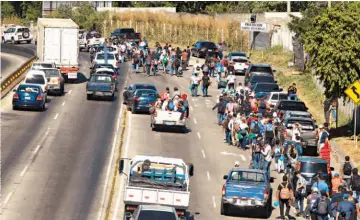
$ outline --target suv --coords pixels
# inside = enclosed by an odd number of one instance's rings
[[[14,44],[16,44],[24,41],[27,43],[31,43],[32,39],[32,35],[30,32],[29,28],[21,26],[14,26],[16,27],[11,27],[9,28],[3,33],[2,38],[2,43],[11,42]]]
[[[311,187],[316,181],[315,182],[316,177],[320,174],[325,180],[329,187],[329,192],[331,196],[331,189],[332,187],[331,182],[332,176],[331,172],[335,169],[329,165],[325,159],[314,157],[299,157],[298,163],[296,169],[296,170],[301,172],[299,173],[305,178],[306,182],[306,193],[308,196],[311,192]],[[295,175],[293,179],[293,184],[296,185],[297,179]]]
[[[263,74],[274,76],[274,72],[277,72],[271,68],[270,64],[250,64],[250,66],[246,69],[245,74],[245,85],[248,85],[250,79],[253,74],[258,74],[265,75]]]
[[[205,57],[206,57],[207,54],[211,56],[216,56],[218,55],[217,46],[215,43],[207,41],[199,41],[193,45],[192,44],[191,53],[194,57],[200,57],[198,58]]]

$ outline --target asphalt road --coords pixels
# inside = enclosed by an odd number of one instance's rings
[[[105,183],[105,174],[111,152],[115,129],[114,129],[122,102],[122,96],[118,96],[114,102],[94,100],[90,101],[86,100],[86,79],[89,75],[90,60],[88,53],[80,53],[80,72],[81,82],[74,84],[65,84],[66,95],[50,97],[46,112],[16,111],[11,110],[11,94],[2,101],[1,125],[2,131],[1,135],[2,151],[1,157],[2,167],[2,219],[12,220],[23,219],[42,219],[46,220],[65,219],[97,219],[101,206],[102,194]],[[125,64],[121,66],[119,80],[119,91],[123,90],[124,81],[129,67]],[[34,47],[34,45],[21,45],[28,47]]]
[[[15,71],[28,60],[28,58],[12,54],[6,53],[1,52],[1,80],[2,80],[8,77],[8,75],[9,75]]]

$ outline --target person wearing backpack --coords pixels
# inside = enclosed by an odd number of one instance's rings
[[[330,200],[327,196],[327,195],[326,191],[322,190],[321,189],[320,194],[321,196],[317,199],[313,207],[316,209],[317,219],[320,220],[328,220],[329,218],[328,216],[331,211],[330,204]]]
[[[272,125],[272,121],[270,118],[269,121],[265,124],[264,128],[265,132],[265,139],[269,144],[273,146],[273,142],[275,135],[275,128],[273,124]]]
[[[352,172],[352,176],[350,180],[350,187],[349,187],[352,191],[356,192],[356,196],[354,197],[358,198],[360,194],[360,176],[358,174],[358,170],[357,168],[353,168]]]
[[[177,57],[175,57],[174,64],[175,74],[177,77],[179,73],[178,72],[179,68],[181,65],[181,60]]]
[[[146,69],[146,73],[149,78],[150,76],[150,72],[152,64],[152,60],[150,55],[148,55],[145,60],[145,63],[144,68]]]
[[[310,217],[311,220],[317,220],[317,215],[316,208],[314,206],[317,200],[320,196],[318,192],[318,188],[314,187],[316,188],[313,188],[311,194],[308,195],[307,200],[307,204],[305,214],[306,212],[306,217]]]
[[[285,215],[287,217],[290,218],[289,211],[290,213],[290,205],[293,198],[293,192],[291,184],[288,181],[288,179],[286,175],[284,175],[282,179],[283,179],[283,182],[279,184],[278,189],[277,187],[276,198],[277,200],[280,204],[280,217],[281,219],[285,219]],[[285,214],[284,216],[284,206],[286,206],[286,209]]]
[[[208,97],[208,88],[211,83],[209,76],[206,74],[204,74],[201,81],[202,81],[203,93],[203,97]]]
[[[215,75],[215,58],[212,58],[209,64],[209,76],[210,76],[214,77]]]
[[[297,212],[296,215],[297,216],[299,217],[301,215],[305,216],[304,211],[304,200],[306,193],[306,182],[305,178],[301,175],[300,171],[296,171],[295,174],[295,175],[297,179],[296,183],[295,196],[295,203],[294,205]]]
[[[259,103],[258,108],[258,112],[262,114],[263,115],[265,115],[267,107],[266,102],[264,97],[261,97],[258,103]]]
[[[350,220],[352,213],[354,213],[356,211],[354,207],[353,202],[349,201],[349,195],[348,193],[344,193],[343,198],[343,200],[339,202],[337,210],[336,219],[341,220]]]
[[[223,97],[222,93],[219,98],[219,102],[216,103],[212,109],[213,110],[215,110],[217,108],[218,111],[217,116],[218,124],[221,125],[222,123],[226,108],[226,104],[227,104]]]
[[[348,187],[349,186],[350,186],[351,175],[352,167],[350,160],[350,158],[351,157],[347,156],[345,157],[345,161],[342,169],[341,172],[343,174],[343,178],[346,182]]]

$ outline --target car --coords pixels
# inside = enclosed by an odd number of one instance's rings
[[[107,68],[111,69],[117,73],[118,75],[118,69],[114,68],[112,64],[94,64],[94,65],[90,67],[90,74],[93,74],[97,72],[95,71],[99,68]]]
[[[89,32],[84,32],[80,38],[79,39],[79,47],[80,51],[85,50],[88,52],[91,46],[93,46],[103,44],[103,43],[105,40],[105,39],[101,37],[101,34],[95,31],[91,31]]]
[[[218,54],[218,50],[216,44],[212,42],[208,41],[199,41],[192,45],[191,52],[191,54],[195,57],[203,58],[206,57],[207,54],[211,56],[213,56]]]
[[[263,218],[268,218],[270,216],[272,207],[272,192],[271,183],[274,181],[272,177],[269,179],[266,171],[257,169],[233,168],[229,171],[228,175],[224,175],[223,180],[224,178],[225,182],[222,188],[222,192],[220,209],[221,215],[228,215],[231,210],[240,209],[246,210],[253,209],[252,211],[261,214]]]
[[[284,92],[270,92],[267,98],[269,104],[272,109],[280,100],[287,100],[288,98],[288,94]]]
[[[53,62],[41,62],[37,61],[39,62],[34,62],[31,67],[30,69],[32,70],[36,70],[44,68],[57,68],[55,63]]]
[[[142,112],[146,112],[149,113],[149,108],[153,105],[151,104],[157,101],[158,95],[157,91],[156,91],[149,89],[139,89],[132,93],[131,92],[131,96],[129,98],[129,102],[127,106],[127,109],[131,111],[132,111],[132,113]]]
[[[253,74],[267,74],[273,76],[274,76],[274,72],[276,72],[276,70],[273,70],[270,64],[250,64],[250,65],[247,69],[245,73],[245,85],[248,85],[250,79]]]
[[[115,55],[111,53],[107,53],[107,62],[112,65],[115,69],[118,68],[118,62]],[[99,52],[98,54],[97,52],[93,61],[94,64],[104,64],[105,62],[105,56],[104,52]]]
[[[115,55],[118,55],[119,54],[119,50],[118,47],[114,46],[108,46],[107,48],[109,53],[111,53]],[[96,52],[104,52],[104,46],[99,46],[97,47],[96,48]]]
[[[292,129],[295,124],[295,123],[299,123],[301,126],[301,131],[300,136],[306,144],[303,147],[303,151],[310,155],[317,156],[318,152],[317,148],[318,138],[317,127],[318,127],[315,123],[311,118],[299,117],[294,117],[290,116],[292,117],[287,117],[282,120],[282,126],[284,126],[284,131],[286,128],[286,133],[284,133],[288,136],[292,136]]]
[[[141,89],[150,89],[155,91],[158,92],[158,91],[154,84],[144,83],[136,83],[129,86],[124,88],[123,96],[124,104],[127,104],[129,101],[129,97],[131,97],[131,94],[135,93],[136,90]]]
[[[104,98],[108,98],[112,101],[116,100],[115,99],[115,83],[113,79],[110,75],[104,74],[93,74],[92,76],[91,74],[89,81],[86,86],[87,100],[91,100],[95,97]]]
[[[39,69],[44,72],[47,80],[48,88],[48,93],[56,93],[60,95],[63,95],[64,93],[64,87],[65,81],[61,74],[60,70],[56,68],[41,68],[43,69]]]
[[[105,74],[110,75],[115,83],[115,91],[117,91],[117,87],[118,83],[117,78],[117,74],[113,69],[109,68],[97,68],[95,74]]]
[[[262,94],[267,96],[270,92],[279,92],[283,91],[283,89],[278,87],[280,86],[276,83],[257,83],[252,90],[255,94],[257,97],[260,94]]]
[[[22,26],[14,26],[16,27],[11,27],[4,31],[2,35],[2,43],[10,42],[14,44],[17,44],[22,42],[31,43],[32,39],[32,35],[29,29],[29,28]]]
[[[46,95],[46,100],[47,98],[48,84],[46,76],[44,71],[38,70],[30,70],[25,77],[24,82],[24,83],[29,84],[37,84],[41,86],[42,90]]]
[[[298,111],[307,112],[308,110],[304,102],[300,101],[288,100],[280,100],[275,106],[273,109],[276,113],[277,112],[279,117],[282,118],[285,111]]]
[[[283,118],[290,117],[295,117],[308,118],[313,119],[312,114],[308,112],[302,111],[292,111],[288,110],[290,111],[284,111]]]
[[[46,93],[43,91],[41,86],[36,84],[32,84],[24,83],[25,84],[20,84],[17,89],[13,90],[14,94],[13,93],[12,106],[13,110],[16,110],[22,108],[32,109],[36,109],[42,111],[46,110],[45,109],[46,97]]]
[[[161,220],[180,220],[187,219],[183,216],[179,218],[174,207],[158,205],[139,205],[132,215],[130,215],[126,216],[132,220],[152,219]]]
[[[277,82],[274,78],[273,76],[266,74],[255,74],[253,75],[252,75],[249,81],[248,86],[250,89],[254,88],[254,86],[258,83],[277,83]]]
[[[311,192],[311,187],[315,181],[314,181],[316,176],[317,177],[320,175],[324,178],[326,183],[328,184],[330,190],[329,191],[331,196],[331,190],[332,186],[331,182],[332,176],[331,172],[335,169],[329,165],[327,161],[327,160],[321,158],[315,157],[303,156],[298,158],[298,163],[295,171],[299,171],[301,176],[305,177],[306,183],[306,195],[309,195]],[[294,177],[292,181],[293,185],[296,185],[297,179],[297,178],[294,174]]]
[[[126,40],[126,41],[131,42],[140,42],[141,40],[141,34],[139,33],[135,33],[135,30],[132,28],[119,28],[113,31],[110,35],[110,41],[114,43],[114,44],[118,44]]]
[[[250,62],[248,57],[247,57],[245,52],[230,52],[228,56],[229,60],[229,61],[234,62],[235,75],[238,74],[245,74],[246,70],[250,65]]]

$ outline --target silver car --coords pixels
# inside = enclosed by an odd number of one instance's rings
[[[61,74],[60,70],[56,68],[41,68],[43,69],[39,69],[44,72],[47,80],[48,89],[48,93],[56,93],[60,95],[63,95],[64,93],[64,87],[65,81]]]
[[[183,217],[179,218],[174,207],[165,206],[157,205],[139,205],[132,215],[125,216],[128,218],[126,219],[130,218],[130,220],[178,220],[182,220],[187,218]]]

